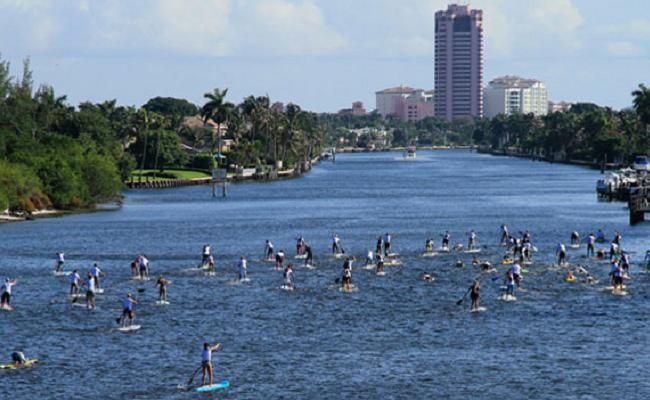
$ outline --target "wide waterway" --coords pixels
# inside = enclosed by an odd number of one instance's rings
[[[199,396],[176,389],[200,364],[202,342],[222,341],[223,349],[215,355],[215,380],[230,379],[232,386],[213,397],[239,399],[308,399],[319,398],[402,399],[425,398],[650,399],[648,310],[650,306],[649,276],[641,272],[650,224],[629,227],[625,204],[597,202],[594,187],[599,172],[583,168],[455,151],[418,152],[417,160],[404,161],[398,153],[338,154],[336,163],[324,162],[300,180],[230,185],[228,199],[211,199],[209,186],[127,192],[124,207],[117,211],[0,225],[0,275],[19,279],[12,300],[15,311],[0,313],[0,363],[9,362],[11,351],[19,349],[42,362],[32,369],[0,372],[0,398],[185,399]],[[488,311],[469,314],[469,302],[455,305],[478,272],[473,267],[455,268],[457,255],[420,258],[426,237],[433,237],[439,247],[441,233],[448,229],[454,242],[466,242],[466,231],[476,229],[483,251],[479,257],[497,262],[504,253],[497,243],[501,223],[508,223],[512,232],[528,229],[539,251],[515,303],[498,301],[501,282],[482,276],[482,302]],[[609,265],[580,258],[585,249],[568,253],[571,263],[586,263],[601,283],[593,286],[563,282],[563,270],[550,266],[557,241],[568,243],[572,229],[585,234],[602,227],[609,237],[618,229],[634,263],[626,297],[604,291]],[[379,235],[389,231],[404,264],[381,277],[355,266],[353,276],[358,292],[341,294],[333,282],[340,274],[342,262],[328,257],[331,232],[340,233],[346,250],[362,258]],[[66,297],[68,279],[51,276],[56,251],[66,252],[67,268],[87,271],[95,260],[107,273],[96,311],[71,306]],[[296,292],[279,291],[283,275],[260,260],[266,238],[293,257],[295,238],[302,234],[314,248],[317,270],[295,269]],[[130,262],[140,252],[150,257],[152,274],[163,273],[173,281],[169,288],[170,306],[155,306],[157,291],[152,281],[144,284],[129,280]],[[140,287],[137,321],[144,328],[131,334],[114,331],[123,295]],[[217,260],[218,276],[208,277],[186,270],[199,264],[202,245],[210,243]],[[240,255],[248,256],[250,283],[233,285]],[[418,279],[425,270],[436,277],[434,284]]]

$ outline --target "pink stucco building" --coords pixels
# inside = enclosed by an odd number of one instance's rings
[[[461,117],[479,117],[483,115],[483,95],[482,91],[483,83],[483,10],[475,10],[466,5],[450,4],[447,9],[435,13],[435,112],[437,116],[451,120]]]
[[[391,115],[405,121],[418,121],[424,118],[434,116],[433,91],[428,91],[421,89],[416,89],[406,86],[400,86],[386,89],[376,92],[376,107],[378,112],[384,117]]]

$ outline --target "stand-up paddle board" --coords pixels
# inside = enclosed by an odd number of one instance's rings
[[[129,332],[136,331],[140,329],[141,329],[141,325],[132,324],[127,326],[116,328],[117,331],[124,332]]]
[[[3,304],[5,305],[0,306],[0,310],[5,311],[13,311],[13,307],[12,306],[8,304]]]
[[[55,276],[59,277],[63,276],[67,276],[71,275],[72,272],[70,271],[52,271],[52,274]]]
[[[295,287],[287,285],[283,285],[279,287],[281,288],[279,289],[286,291],[293,291]]]
[[[200,386],[195,388],[194,391],[199,392],[210,392],[228,388],[230,386],[230,382],[228,380],[224,380],[216,384]]]
[[[507,302],[516,301],[517,299],[515,296],[506,294],[502,294],[504,295],[499,296],[499,300],[505,301]]]
[[[11,363],[13,364],[4,364],[0,365],[0,369],[12,369],[27,368],[32,366],[38,362],[38,359],[28,359],[22,364],[18,364],[18,365]]]
[[[159,300],[154,303],[157,305],[161,305],[159,306],[165,305],[169,305],[170,303],[169,301],[163,300]]]
[[[434,257],[440,254],[438,253],[440,252],[426,252],[422,254],[422,257]]]
[[[487,310],[487,308],[485,307],[476,307],[478,308],[474,308],[470,309],[470,312],[473,313],[483,312]]]

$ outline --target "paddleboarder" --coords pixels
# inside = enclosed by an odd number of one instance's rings
[[[471,310],[478,310],[480,306],[480,282],[479,280],[475,280],[470,288],[471,308]]]
[[[203,347],[202,356],[202,386],[206,386],[206,377],[210,376],[209,377],[209,385],[213,385],[213,373],[212,356],[212,352],[215,352],[219,350],[222,344],[218,343],[213,346],[206,342]]]
[[[127,326],[126,322],[128,318],[128,325],[132,325],[135,316],[134,309],[134,305],[139,303],[133,297],[131,293],[128,293],[122,304],[123,306],[123,310],[122,315],[120,319],[120,325],[123,327]]]
[[[167,299],[167,286],[170,282],[162,275],[160,275],[156,283],[156,284],[159,288],[159,301],[163,302],[168,300]]]
[[[0,306],[4,308],[5,307],[10,307],[10,303],[12,291],[13,286],[18,282],[9,278],[6,278],[4,283],[0,289],[3,291],[0,297]]]

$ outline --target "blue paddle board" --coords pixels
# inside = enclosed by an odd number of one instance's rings
[[[230,386],[230,382],[228,380],[224,380],[220,382],[215,384],[209,385],[200,386],[194,389],[197,392],[210,392],[222,389],[226,389]]]

